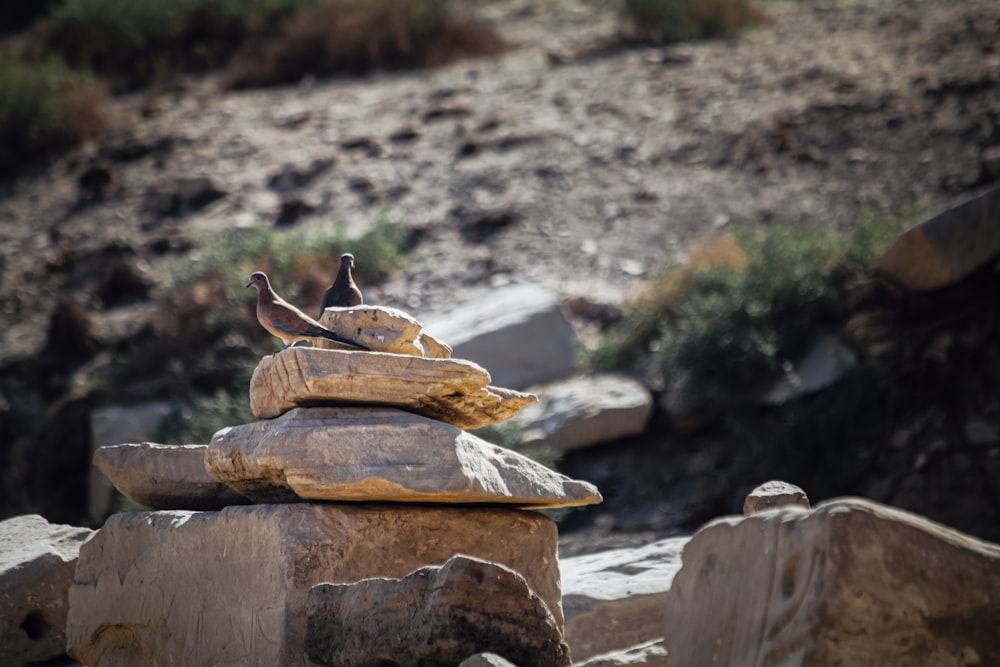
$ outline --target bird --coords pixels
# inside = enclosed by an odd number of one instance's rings
[[[257,291],[256,315],[259,322],[265,330],[282,340],[286,349],[301,340],[309,341],[314,338],[324,338],[348,346],[362,350],[369,350],[369,348],[329,330],[294,306],[288,303],[275,293],[265,273],[258,271],[251,274],[246,287],[255,287]]]
[[[331,285],[325,292],[323,296],[320,315],[329,307],[353,307],[363,304],[363,296],[352,275],[352,270],[354,266],[354,256],[348,252],[341,256],[340,267],[335,279]]]

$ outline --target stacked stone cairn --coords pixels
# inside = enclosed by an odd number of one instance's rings
[[[224,428],[207,445],[124,444],[98,449],[94,462],[125,496],[156,510],[114,514],[82,549],[68,600],[68,654],[90,667],[118,665],[339,665],[392,664],[455,665],[476,653],[493,652],[522,667],[570,664],[563,628],[556,523],[535,509],[587,505],[602,501],[595,486],[565,477],[517,453],[485,441],[468,430],[504,421],[538,399],[533,395],[491,386],[489,372],[471,362],[450,358],[451,349],[423,332],[420,323],[400,311],[378,306],[327,309],[320,321],[327,327],[372,349],[367,353],[338,346],[288,348],[262,359],[251,379],[250,400],[257,422]]]

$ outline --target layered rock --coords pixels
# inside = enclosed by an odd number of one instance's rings
[[[507,420],[525,406],[538,400],[534,395],[491,386],[490,373],[472,362],[453,359],[433,359],[396,354],[293,347],[263,358],[253,373],[250,389],[251,406],[254,416],[260,419],[274,418],[296,407],[330,404],[355,404],[399,407],[467,430]]]
[[[39,515],[24,515],[0,521],[0,665],[15,667],[39,663],[65,654],[66,641],[67,597],[80,549],[93,533],[90,529],[63,525],[51,524]]]
[[[935,666],[1000,664],[1000,604],[1000,546],[981,541],[906,512],[860,499],[840,499],[823,503],[810,511],[787,508],[746,517],[724,517],[709,523],[693,536],[683,552],[683,566],[675,575],[666,604],[665,640],[672,664],[754,665],[768,663],[788,665]]]
[[[311,588],[307,597],[306,652],[311,662],[334,667],[361,667],[378,664],[419,665],[427,667],[450,667],[481,651],[500,655],[520,667],[561,667],[569,664],[569,654],[561,631],[546,604],[532,592],[524,578],[513,569],[465,556],[455,556],[439,567],[423,567],[400,579],[370,579],[351,584],[320,584]]]
[[[215,510],[231,505],[251,502],[208,474],[205,468],[206,445],[168,445],[146,442],[142,443],[127,443],[99,448],[94,452],[93,463],[112,483],[118,491],[130,499],[144,506],[159,509]]]
[[[70,610],[66,628],[70,655],[91,667],[148,662],[153,656],[160,667],[199,665],[293,666],[305,664],[306,599],[309,588],[320,583],[347,583],[374,578],[401,578],[422,567],[442,564],[459,553],[498,564],[520,574],[561,628],[562,620],[555,523],[535,512],[486,508],[475,510],[422,506],[300,503],[230,507],[218,512],[165,511],[115,514],[82,550],[69,596]]]
[[[344,501],[368,501],[511,504],[516,506],[553,507],[598,503],[602,498],[593,485],[566,477],[512,451],[499,447],[448,424],[395,409],[351,408],[299,408],[276,419],[221,429],[212,439],[204,463],[211,476],[257,502],[288,502],[302,499]]]

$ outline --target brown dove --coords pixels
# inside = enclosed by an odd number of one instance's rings
[[[320,315],[328,307],[352,307],[363,304],[363,296],[352,275],[352,270],[354,266],[354,256],[348,252],[341,256],[340,267],[335,279],[323,296]]]
[[[258,271],[250,276],[247,287],[256,287],[258,296],[256,311],[258,320],[265,330],[282,340],[286,348],[301,340],[308,341],[313,338],[324,338],[348,346],[364,350],[369,348],[341,336],[327,329],[294,306],[281,299],[273,290],[266,275]]]

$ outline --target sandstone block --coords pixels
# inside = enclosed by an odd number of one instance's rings
[[[310,588],[319,583],[349,583],[377,577],[400,578],[426,565],[440,565],[458,553],[503,565],[519,573],[562,625],[555,522],[537,513],[513,510],[300,503],[288,505],[231,506],[217,512],[162,511],[115,514],[83,548],[70,594],[67,636],[70,655],[90,667],[124,664],[155,664],[161,667],[236,665],[248,667],[305,666],[306,598]]]
[[[497,385],[520,389],[568,377],[575,371],[575,357],[580,345],[575,331],[567,318],[557,295],[543,288],[533,285],[517,285],[489,291],[487,297],[447,313],[430,315],[424,319],[425,329],[441,340],[449,341],[455,357],[471,360],[490,370]]]
[[[675,575],[681,566],[681,553],[689,538],[680,537],[660,540],[640,547],[608,550],[590,554],[561,559],[564,613],[566,617],[565,635],[575,661],[583,661],[597,655],[622,650],[663,637],[663,622],[668,591]]]
[[[424,567],[400,579],[370,579],[351,584],[319,584],[311,588],[307,597],[306,652],[311,662],[332,667],[362,667],[379,664],[416,665],[427,667],[450,667],[485,650],[502,656],[520,667],[561,667],[569,664],[568,648],[562,640],[562,632],[545,603],[530,590],[523,576],[506,567],[465,556],[455,556],[439,567]]]
[[[65,655],[66,639],[67,597],[81,545],[94,533],[90,529],[65,525],[51,524],[39,515],[23,515],[0,521],[0,665],[15,667],[38,663]]]
[[[876,271],[906,290],[920,292],[929,291],[953,285],[983,267],[1000,255],[1000,186],[991,189],[981,195],[958,204],[901,233],[882,255],[876,266]]]
[[[528,458],[444,423],[392,408],[298,408],[276,419],[225,428],[214,435],[205,458],[205,466],[211,476],[257,502],[292,502],[302,499],[322,500],[457,503],[500,503],[528,507],[554,507],[594,504],[602,500],[595,486],[563,476]]]
[[[784,507],[799,507],[803,509],[810,509],[810,504],[805,492],[799,487],[782,481],[770,481],[756,487],[746,498],[743,508],[744,517],[768,510]]]
[[[418,321],[403,311],[382,306],[360,305],[348,308],[327,308],[320,317],[320,323],[335,332],[366,346],[372,351],[433,358],[449,358],[452,351],[450,347],[425,333]],[[328,349],[343,349],[343,347],[323,340],[317,340],[315,345]]]
[[[91,414],[91,455],[94,456],[98,447],[131,442],[140,442],[153,438],[160,425],[173,409],[168,401],[151,401],[132,405],[114,405],[97,408]],[[115,492],[113,486],[97,467],[91,467],[89,471],[88,486],[88,506],[90,518],[96,523],[102,521],[112,510]]]
[[[142,505],[158,509],[212,510],[235,504],[247,504],[249,500],[210,476],[205,468],[205,455],[208,445],[168,445],[147,442],[138,444],[128,443],[97,448],[92,461],[123,495]]]
[[[250,397],[253,414],[261,420],[276,417],[296,407],[327,404],[361,404],[399,407],[466,429],[473,429],[507,420],[525,406],[538,400],[534,395],[491,386],[489,372],[471,362],[452,359],[435,359],[384,353],[338,351],[315,348],[293,347],[263,358],[251,378]]]
[[[523,444],[548,446],[561,451],[569,451],[642,433],[652,413],[653,401],[649,391],[640,383],[625,375],[602,374],[590,376],[579,376],[533,389],[540,398],[539,403],[528,406],[514,417],[514,422],[524,430]]]
[[[683,565],[674,578],[666,606],[665,640],[672,665],[850,665],[857,667],[892,665],[899,667],[1000,664],[1000,552],[1000,548],[906,512],[861,499],[840,499],[822,503],[810,511],[788,508],[746,517],[724,517],[707,524],[692,537],[683,554]]]

